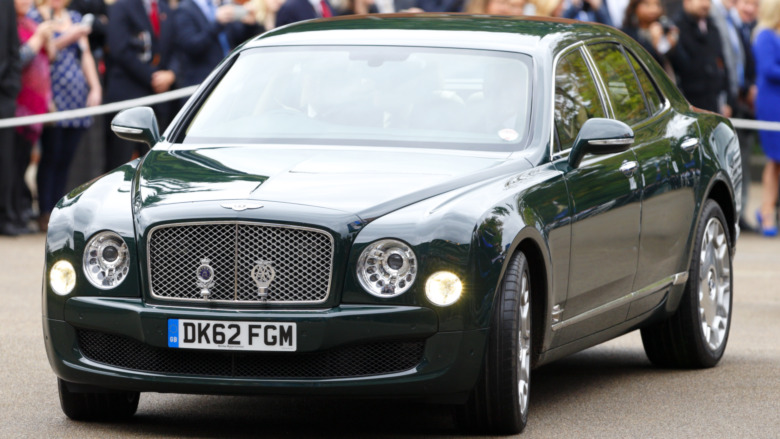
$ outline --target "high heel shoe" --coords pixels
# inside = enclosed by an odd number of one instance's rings
[[[756,217],[758,224],[759,228],[764,236],[769,237],[774,237],[778,235],[778,229],[777,225],[770,227],[765,228],[763,224],[763,219],[760,211],[756,211]]]

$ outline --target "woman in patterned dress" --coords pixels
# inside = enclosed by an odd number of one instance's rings
[[[67,10],[68,0],[42,0],[36,8],[31,10],[30,17],[38,23],[51,20],[54,31],[54,44],[57,50],[56,58],[51,62],[51,81],[54,107],[52,111],[64,111],[99,105],[102,99],[102,90],[87,38],[92,28],[80,24],[82,17],[78,12]],[[41,139],[41,160],[39,164],[37,175],[38,196],[40,211],[39,223],[42,230],[46,230],[50,213],[58,201],[67,191],[66,187],[69,168],[83,133],[92,123],[91,116],[60,121],[53,126],[44,127]]]

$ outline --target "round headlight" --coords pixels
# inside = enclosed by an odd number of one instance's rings
[[[461,296],[463,288],[462,283],[456,274],[444,271],[440,271],[435,273],[429,277],[426,283],[426,295],[429,300],[436,305],[441,306],[447,306],[456,302]]]
[[[50,271],[49,283],[52,289],[56,294],[64,296],[73,291],[76,281],[76,273],[73,266],[70,262],[64,260],[60,260],[53,265]]]
[[[401,241],[386,239],[371,243],[361,254],[358,261],[357,274],[361,285],[372,295],[385,298],[398,296],[411,288],[417,273],[417,263],[415,255],[409,246]]]
[[[101,232],[92,237],[87,244],[84,254],[83,267],[88,280],[96,287],[102,289],[110,289],[115,287],[123,281],[129,272],[129,251],[124,241],[118,234],[111,232]]]

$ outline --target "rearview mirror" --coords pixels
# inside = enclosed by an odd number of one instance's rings
[[[610,154],[625,151],[633,144],[634,138],[633,130],[625,123],[613,119],[597,118],[591,118],[584,123],[575,140],[569,158],[569,165],[572,169],[578,167],[583,157],[587,154]]]
[[[138,142],[146,143],[151,149],[160,139],[159,129],[156,117],[153,111],[150,107],[136,107],[128,109],[122,111],[115,116],[111,123],[111,129],[117,136],[123,139]]]

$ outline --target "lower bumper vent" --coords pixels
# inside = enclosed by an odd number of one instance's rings
[[[121,368],[150,372],[220,377],[263,378],[344,378],[387,374],[410,370],[422,362],[425,340],[407,341],[390,341],[348,346],[315,353],[252,353],[222,352],[154,347],[127,337],[87,330],[78,330],[78,342],[83,355],[93,361]]]

